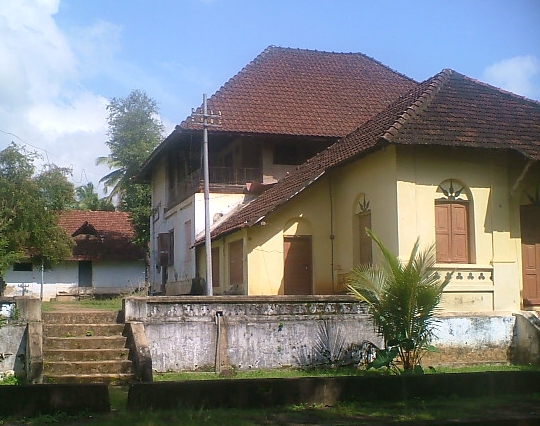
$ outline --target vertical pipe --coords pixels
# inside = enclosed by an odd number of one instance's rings
[[[223,314],[222,312],[218,311],[216,314],[217,334],[216,339],[215,362],[215,372],[217,373],[221,373],[221,321]]]
[[[213,294],[212,275],[211,241],[210,226],[209,197],[209,176],[208,153],[208,119],[206,94],[203,94],[203,152],[204,194],[205,216],[205,240],[206,262],[206,294],[211,296]]]

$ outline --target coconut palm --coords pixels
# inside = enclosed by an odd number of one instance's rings
[[[101,178],[99,182],[104,184],[105,192],[111,187],[113,187],[107,198],[109,202],[113,201],[114,197],[120,196],[124,187],[131,176],[127,174],[127,168],[122,166],[121,161],[113,159],[112,154],[108,156],[104,156],[96,158],[96,165],[105,165],[114,170]]]
[[[436,262],[435,244],[420,252],[418,239],[414,245],[408,261],[403,264],[369,229],[365,230],[378,247],[382,255],[380,264],[359,266],[353,270],[350,276],[348,288],[351,294],[361,301],[366,302],[377,326],[385,341],[386,347],[378,352],[377,357],[372,366],[377,367],[385,365],[401,371],[393,361],[397,358],[400,362],[403,371],[422,371],[421,360],[425,353],[432,349],[431,342],[437,322],[435,313],[445,287],[450,279],[450,274],[442,280],[433,268]]]

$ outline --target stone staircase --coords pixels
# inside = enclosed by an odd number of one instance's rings
[[[110,385],[122,385],[133,381],[132,363],[128,358],[129,350],[126,346],[126,337],[123,336],[124,324],[118,321],[118,312],[102,311],[58,311],[56,312],[42,312],[43,330],[43,383],[100,383]]]

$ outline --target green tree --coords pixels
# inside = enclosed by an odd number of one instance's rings
[[[81,210],[104,211],[114,211],[115,208],[111,201],[106,197],[99,198],[99,195],[96,193],[95,188],[92,182],[90,182],[83,186],[77,187],[75,191],[76,195],[76,202],[75,207]]]
[[[36,158],[35,154],[29,153],[14,143],[0,152],[0,275],[4,274],[7,269],[12,263],[28,258],[38,258],[50,265],[60,261],[70,256],[73,243],[70,237],[58,224],[58,214],[54,208],[60,203],[58,194],[62,194],[63,190],[56,192],[54,188],[67,188],[64,182],[56,181],[58,175],[54,172],[54,186],[51,182],[50,176],[35,175],[35,168],[33,163]]]
[[[403,264],[369,229],[365,230],[381,251],[381,263],[372,265],[363,265],[353,270],[350,277],[348,287],[351,294],[361,301],[366,302],[377,326],[385,342],[385,348],[377,352],[377,357],[371,366],[376,367],[384,366],[401,370],[394,362],[397,357],[404,371],[409,372],[413,371],[422,372],[421,361],[426,352],[435,349],[430,345],[437,322],[435,314],[445,287],[451,279],[449,275],[442,281],[433,267],[436,262],[435,246],[433,245],[420,252],[418,239],[414,245],[408,261]]]
[[[53,164],[45,166],[45,169],[36,178],[36,182],[43,196],[48,209],[56,211],[60,211],[72,208],[75,201],[74,185],[68,181],[67,176],[71,174],[71,170],[68,168],[62,168]]]
[[[109,199],[116,197],[119,210],[130,212],[137,234],[136,241],[146,246],[149,240],[149,219],[151,212],[151,197],[149,185],[133,183],[132,178],[153,150],[162,141],[163,126],[158,117],[158,110],[157,103],[143,92],[139,90],[134,90],[125,98],[113,98],[107,108],[109,112],[108,121],[109,128],[107,145],[110,149],[110,155],[96,159],[98,164],[106,164],[113,170],[101,179],[106,188],[112,188]]]
[[[107,108],[109,112],[108,121],[109,129],[108,134],[109,138],[106,143],[112,152],[106,157],[99,157],[96,162],[105,165],[114,170],[99,180],[111,189],[110,197],[118,196],[120,203],[126,189],[130,184],[130,180],[153,150],[162,140],[163,126],[158,117],[159,112],[156,101],[140,90],[134,90],[125,98],[113,98]]]

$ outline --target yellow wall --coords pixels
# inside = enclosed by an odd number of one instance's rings
[[[418,235],[423,246],[435,242],[434,200],[441,195],[436,193],[438,184],[448,179],[454,179],[456,186],[465,186],[469,191],[469,225],[471,260],[469,265],[441,265],[455,270],[454,277],[462,270],[465,277],[472,274],[470,279],[453,279],[444,296],[442,305],[446,311],[506,311],[519,309],[521,278],[519,220],[519,203],[510,193],[521,165],[503,152],[437,147],[398,147],[398,188],[399,254],[403,257],[407,256]],[[480,270],[484,275],[491,274],[494,279],[477,280],[473,278]]]
[[[313,265],[313,294],[329,294],[342,290],[340,279],[354,267],[354,241],[358,231],[355,227],[358,202],[366,199],[370,205],[373,230],[389,248],[404,260],[408,258],[411,249],[418,236],[422,247],[435,243],[435,225],[434,202],[442,194],[437,192],[438,184],[451,178],[457,187],[464,186],[469,202],[471,259],[470,264],[441,264],[437,266],[442,274],[455,268],[454,276],[445,293],[442,305],[446,311],[510,311],[520,309],[521,267],[519,208],[524,188],[540,183],[540,171],[538,166],[533,167],[526,176],[520,177],[526,163],[521,157],[503,152],[427,146],[390,146],[346,166],[327,173],[312,185],[274,213],[267,216],[261,224],[240,231],[215,244],[225,244],[233,239],[243,238],[245,251],[245,274],[248,284],[247,293],[251,295],[283,294],[283,272],[284,268],[283,247],[284,235],[312,235]],[[221,263],[226,277],[227,259],[225,253]],[[378,253],[374,250],[374,262],[378,260]]]

